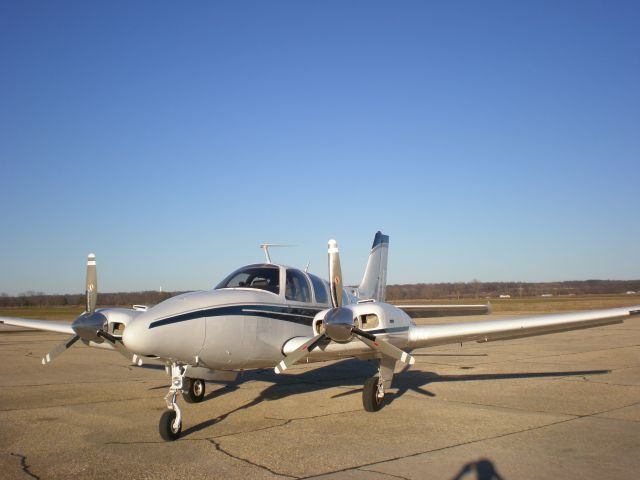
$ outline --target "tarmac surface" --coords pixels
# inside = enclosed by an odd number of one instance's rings
[[[403,373],[399,367],[385,407],[375,414],[362,410],[361,391],[364,380],[375,372],[371,364],[355,360],[296,366],[279,377],[270,370],[246,372],[239,382],[224,386],[208,383],[205,401],[195,405],[179,400],[184,413],[182,438],[170,444],[159,439],[158,419],[166,407],[163,399],[170,383],[162,368],[135,368],[117,353],[76,345],[48,366],[41,365],[41,357],[67,337],[55,333],[0,330],[0,475],[3,479],[102,478],[226,478],[419,479],[636,478],[640,469],[640,320],[630,320],[625,324],[504,342],[415,350],[416,364]]]

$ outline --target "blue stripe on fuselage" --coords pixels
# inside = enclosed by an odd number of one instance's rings
[[[311,326],[312,320],[316,314],[325,308],[312,308],[292,307],[276,305],[244,304],[230,306],[216,307],[177,315],[154,321],[150,323],[149,328],[154,328],[170,324],[208,317],[227,316],[256,316],[287,321],[304,325]]]

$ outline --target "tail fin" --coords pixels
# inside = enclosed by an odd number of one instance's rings
[[[362,282],[357,290],[357,295],[360,300],[369,299],[373,299],[379,301],[384,301],[386,288],[387,264],[389,241],[389,236],[385,235],[378,231],[375,235]]]

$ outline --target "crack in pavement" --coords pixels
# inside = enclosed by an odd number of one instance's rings
[[[334,415],[338,415],[348,413],[354,413],[364,411],[360,408],[356,409],[337,412],[331,412],[317,415],[300,417],[289,418],[267,417],[263,417],[266,419],[286,421],[287,423],[295,421],[300,421],[305,420],[316,419],[330,416]]]
[[[302,417],[289,419],[274,417],[262,417],[267,420],[273,420],[283,422],[276,425],[271,425],[263,427],[240,431],[232,432],[220,435],[216,435],[203,438],[191,438],[181,437],[179,441],[209,441],[241,435],[254,433],[266,430],[284,427],[295,421],[309,420],[347,413],[353,413],[361,411],[360,409],[337,412],[333,412],[309,417]],[[167,442],[157,440],[159,441],[140,441],[122,442],[118,441],[112,442],[105,442],[104,445],[125,445],[148,444],[163,444]],[[212,424],[219,423],[221,416],[212,419]],[[231,412],[230,415],[236,412]]]
[[[10,455],[20,458],[22,471],[26,474],[32,478],[36,480],[40,480],[40,477],[39,477],[31,472],[27,463],[26,456],[20,454],[14,453],[10,453]]]
[[[100,385],[106,385],[128,383],[133,383],[137,385],[142,383],[153,384],[158,382],[147,381],[129,380],[118,380],[114,381],[106,380],[104,381],[88,381],[68,382],[52,383],[30,384],[8,385],[1,385],[2,388],[12,388],[35,387],[62,386],[69,386]]]
[[[248,434],[281,427],[286,425],[291,422],[287,420],[280,424],[257,428],[249,430],[228,433],[217,436],[201,438],[189,438],[181,437],[178,441],[184,442],[185,441],[193,442],[212,441],[210,440],[235,436],[237,435]],[[126,445],[159,444],[164,444],[168,442],[161,440],[157,440],[155,441],[132,441],[128,442],[118,441],[105,442],[104,445]],[[280,419],[272,419],[276,421]],[[268,419],[268,417],[263,417]]]
[[[106,400],[102,400],[90,402],[78,403],[68,403],[56,405],[49,404],[47,405],[31,407],[24,408],[0,409],[0,412],[5,412],[26,411],[42,409],[55,408],[62,408],[75,407],[89,405],[93,405],[113,402],[114,403],[131,401],[140,400],[146,400],[152,397],[135,397],[133,398],[121,398]]]
[[[234,455],[227,451],[222,448],[220,444],[213,439],[207,439],[207,441],[213,445],[217,451],[222,453],[233,459],[237,460],[252,466],[259,468],[279,477],[297,479],[301,477],[293,476],[277,472],[273,470],[266,466],[258,464],[250,460]]]
[[[357,468],[356,470],[369,473],[375,473],[391,477],[392,478],[397,478],[403,480],[412,480],[407,477],[403,477],[405,476],[391,474],[387,472],[383,472],[376,470],[371,469]]]
[[[240,435],[249,433],[253,433],[257,432],[271,429],[278,428],[288,425],[293,420],[283,420],[283,423],[276,425],[272,425],[265,427],[258,428],[250,430],[229,433],[212,437],[208,437],[204,440],[210,441],[214,439],[218,439]],[[266,419],[272,419],[268,417],[263,417]],[[282,419],[272,418],[275,420],[280,420]],[[199,439],[193,439],[196,440],[201,440]]]

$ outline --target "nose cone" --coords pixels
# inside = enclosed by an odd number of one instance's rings
[[[352,311],[346,308],[336,308],[329,311],[326,315],[324,320],[324,324],[326,335],[332,340],[338,342],[347,342],[352,338],[353,317]]]
[[[144,319],[142,315],[129,323],[124,330],[122,338],[125,347],[132,352],[141,355],[155,355],[151,350],[150,340],[148,332],[149,322]]]
[[[97,335],[97,331],[107,327],[107,318],[102,314],[98,312],[90,313],[87,312],[79,316],[72,324],[72,328],[76,334],[85,340],[93,341],[97,343],[102,343],[103,339]]]

